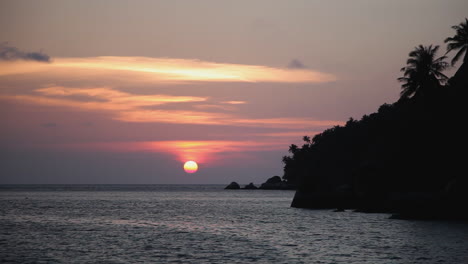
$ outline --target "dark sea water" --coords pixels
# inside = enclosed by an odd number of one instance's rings
[[[367,214],[350,212],[333,212],[329,210],[305,210],[290,207],[294,191],[236,190],[224,190],[222,185],[56,185],[8,186],[2,185],[0,189],[0,263],[7,263],[328,263],[468,263],[468,225],[460,222],[391,220],[387,214]]]

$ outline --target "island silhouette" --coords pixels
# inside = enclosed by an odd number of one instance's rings
[[[439,46],[417,46],[410,53],[405,67],[401,68],[403,76],[397,79],[402,83],[400,99],[392,104],[383,104],[376,113],[365,115],[359,120],[349,119],[344,126],[336,126],[326,130],[312,138],[305,136],[303,146],[290,145],[289,150],[291,155],[283,157],[284,167],[284,179],[296,183],[298,187],[291,207],[352,209],[365,212],[381,212],[392,213],[394,218],[419,219],[453,219],[468,220],[468,174],[466,170],[467,131],[466,126],[468,75],[468,18],[461,23],[452,27],[455,31],[455,35],[446,39],[447,47],[445,55],[438,57]],[[442,72],[458,63],[463,56],[461,64],[453,77],[449,78]],[[456,52],[450,64],[446,61],[446,54]]]

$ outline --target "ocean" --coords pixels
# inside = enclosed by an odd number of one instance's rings
[[[226,263],[344,263],[348,264],[355,263],[468,263],[468,223],[444,221],[414,221],[390,219],[388,214],[368,214],[349,211],[317,210],[298,209],[289,207],[295,191],[255,190],[224,190],[224,185],[0,185],[0,263]]]

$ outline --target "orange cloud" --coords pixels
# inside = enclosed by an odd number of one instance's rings
[[[179,110],[137,110],[133,111],[123,111],[119,113],[115,118],[117,120],[127,122],[154,123],[164,123],[187,124],[212,125],[229,125],[228,121],[231,116],[226,114],[195,111]]]
[[[244,104],[248,103],[245,101],[224,101],[220,103],[235,105]]]
[[[197,109],[217,109],[227,111],[232,111],[236,110],[236,107],[232,105],[227,105],[209,104],[199,104],[192,106]]]
[[[30,62],[4,62],[0,63],[0,75],[20,74],[34,72],[47,72],[65,70],[83,73],[83,71],[89,74],[104,73],[111,73],[115,75],[129,73],[135,73],[139,74],[139,78],[149,81],[203,81],[208,82],[212,81],[217,82],[269,82],[292,83],[319,83],[335,81],[336,77],[330,74],[305,69],[293,70],[286,68],[277,68],[264,66],[207,62],[198,60],[159,58],[137,57],[91,57],[87,58],[55,58],[53,63],[45,64]]]
[[[36,91],[47,95],[64,96],[66,97],[53,97],[29,95],[0,95],[0,100],[13,100],[21,102],[49,106],[71,108],[81,110],[90,111],[105,112],[111,115],[113,119],[124,122],[147,123],[161,123],[184,124],[236,126],[255,127],[281,128],[294,129],[308,129],[312,127],[328,127],[336,125],[342,125],[344,122],[331,120],[317,120],[306,118],[246,118],[231,114],[185,110],[165,110],[157,109],[151,110],[143,109],[140,107],[177,102],[195,102],[207,100],[206,98],[198,97],[178,96],[156,95],[146,95],[136,96],[106,88],[86,89],[72,89],[61,87],[50,87],[38,90]],[[70,99],[65,96],[84,95],[101,99],[105,99],[105,101],[83,101]]]
[[[312,127],[328,127],[338,125],[342,125],[343,121],[325,120],[317,120],[305,118],[266,118],[262,119],[254,118],[244,118],[233,115],[218,113],[201,112],[195,111],[180,111],[174,110],[170,111],[158,110],[139,110],[137,111],[123,111],[114,119],[127,122],[159,122],[166,123],[189,124],[216,125],[236,126],[255,127],[283,128],[294,129],[304,129]]]
[[[34,90],[38,93],[42,94],[41,96],[33,95],[0,95],[0,99],[7,100],[13,100],[25,103],[29,103],[49,106],[73,108],[77,109],[93,111],[109,111],[113,112],[130,111],[137,109],[141,107],[166,104],[170,103],[191,102],[199,102],[207,100],[207,97],[182,96],[156,95],[135,95],[107,88],[78,88],[56,87],[50,87]],[[71,97],[76,95],[85,96],[91,100],[76,100]]]
[[[143,80],[159,84],[166,82],[177,81],[254,82],[325,82],[335,80],[334,76],[305,69],[285,69],[254,65],[216,63],[194,60],[136,57],[94,57],[90,58],[57,58],[49,64],[30,62],[0,62],[0,75],[8,75],[19,74],[17,78],[21,80],[26,76],[40,80],[73,80],[86,87],[66,87],[54,85],[33,90],[31,94],[0,94],[0,99],[47,106],[71,108],[82,111],[88,111],[105,114],[115,120],[123,122],[187,124],[300,129],[309,129],[313,127],[327,127],[343,123],[338,121],[320,121],[307,118],[250,118],[233,113],[237,106],[248,102],[240,100],[225,100],[217,102],[211,98],[199,96],[177,96],[162,94],[137,94],[113,88],[121,83],[114,80],[115,76],[125,76],[121,79],[129,88]],[[188,103],[181,108],[163,109],[159,106],[172,103]],[[217,112],[211,112],[217,109],[229,111],[229,113]],[[93,87],[87,83],[96,83],[103,84]],[[38,73],[32,76],[28,73]]]

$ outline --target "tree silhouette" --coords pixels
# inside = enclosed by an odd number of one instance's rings
[[[289,152],[293,154],[295,154],[298,150],[298,146],[294,144],[291,144],[289,148]]]
[[[410,52],[406,67],[400,70],[405,73],[399,80],[402,84],[401,98],[396,103],[381,105],[377,112],[366,115],[357,120],[350,118],[344,126],[335,126],[311,137],[303,136],[305,144],[301,146],[293,145],[289,147],[290,156],[283,156],[284,170],[283,180],[296,184],[297,192],[291,205],[295,207],[320,209],[327,208],[350,208],[366,212],[383,212],[396,213],[400,218],[431,219],[455,219],[468,220],[468,210],[463,210],[468,202],[468,175],[459,171],[465,171],[465,156],[457,154],[465,149],[468,130],[459,124],[465,118],[468,81],[468,47],[467,40],[468,18],[462,24],[453,27],[457,32],[453,38],[448,38],[448,51],[458,50],[454,63],[464,55],[464,61],[449,82],[442,71],[449,67],[445,56],[437,57],[438,46],[426,46],[420,45]]]
[[[432,45],[426,46],[420,45],[409,53],[409,58],[407,61],[407,66],[402,68],[401,71],[404,72],[404,76],[399,78],[398,81],[403,82],[400,97],[406,99],[416,97],[425,96],[438,88],[441,84],[446,82],[448,78],[441,72],[447,68],[448,68],[449,64],[445,62],[446,56],[435,58],[439,47],[438,45],[433,47]]]
[[[447,43],[447,53],[452,52],[450,51],[458,50],[458,51],[454,57],[451,62],[452,66],[456,64],[456,62],[462,57],[464,52],[465,54],[463,61],[463,62],[467,62],[468,60],[468,19],[464,18],[466,20],[458,25],[452,26],[452,27],[456,32],[455,36],[447,38],[444,42]]]

